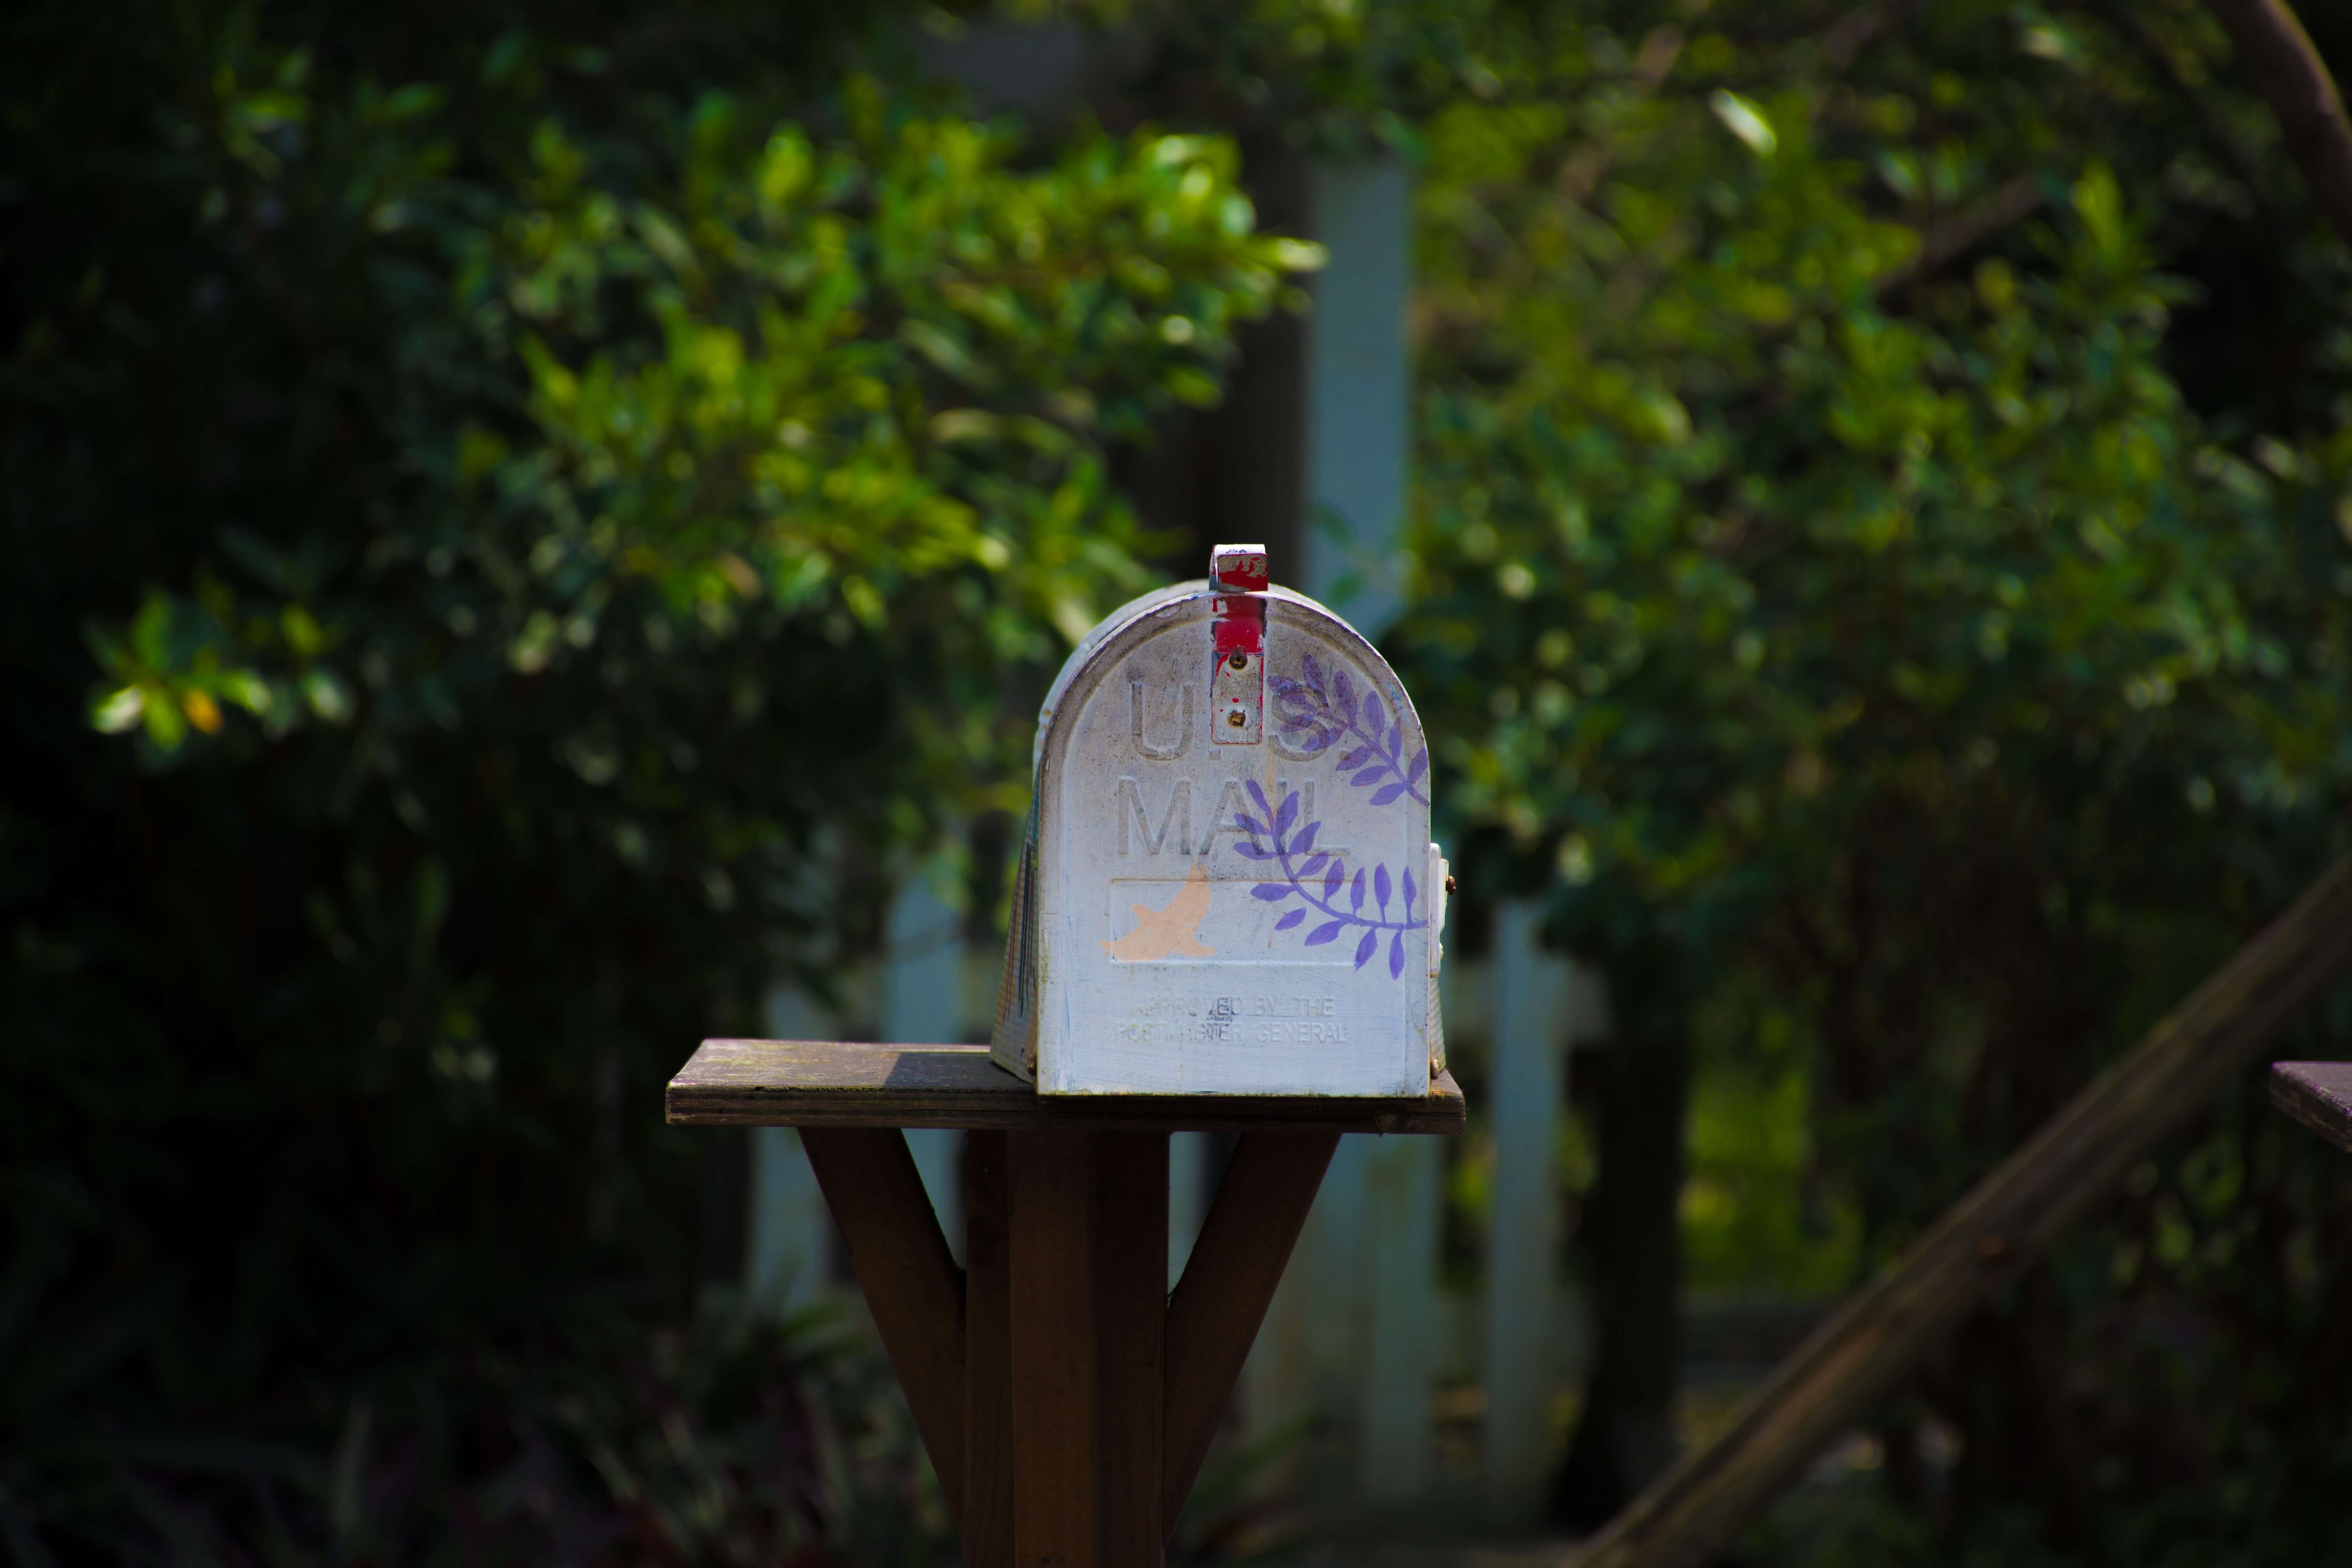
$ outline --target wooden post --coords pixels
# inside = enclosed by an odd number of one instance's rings
[[[1163,1432],[1167,1288],[1168,1136],[1165,1132],[1130,1131],[1096,1133],[1092,1253],[1097,1352],[1099,1562],[1108,1568],[1159,1568],[1167,1534],[1162,1514]]]
[[[1014,1493],[1013,1405],[1014,1321],[1012,1293],[1009,1168],[1011,1133],[976,1131],[968,1135],[966,1204],[967,1247],[965,1301],[967,1437],[962,1530],[965,1568],[1012,1568],[1013,1542]]]
[[[1337,1138],[1335,1134],[1249,1134],[1237,1152],[1172,1307],[1165,1291],[1168,1144],[1164,1131],[976,1133],[971,1194],[972,1279],[967,1292],[968,1478],[998,1477],[995,1445],[1006,1447],[1010,1518],[999,1514],[996,1490],[967,1479],[962,1524],[970,1563],[1012,1563],[1022,1568],[1156,1568]],[[992,1272],[999,1226],[1009,1239],[1004,1285]],[[1008,1306],[1001,1326],[990,1304],[1001,1297]]]
[[[1077,1097],[1051,1102],[990,1064],[986,1048],[708,1040],[668,1089],[672,1123],[797,1125],[974,1568],[1157,1568],[1341,1132],[1455,1133],[1465,1121],[1459,1088],[1441,1073],[1425,1098],[1352,1100],[1332,1097]],[[1169,1131],[1176,1127],[1243,1132],[1173,1296],[1168,1294]],[[901,1126],[967,1129],[967,1266],[956,1268]]]
[[[1082,1132],[1017,1133],[1012,1137],[1011,1185],[1013,1429],[1014,1496],[1014,1562],[1018,1568],[1083,1568],[1095,1563],[1098,1452],[1095,1425],[1097,1385],[1092,1134]]]

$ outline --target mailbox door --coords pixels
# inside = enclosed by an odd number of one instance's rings
[[[1034,906],[1035,1077],[1043,1093],[1426,1094],[1431,1050],[1431,906],[1427,754],[1411,703],[1380,656],[1342,621],[1311,602],[1277,591],[1265,595],[1263,733],[1245,744],[1214,728],[1226,721],[1209,625],[1214,595],[1192,595],[1161,602],[1099,644],[1061,695],[1041,760],[1034,847],[1018,898]]]

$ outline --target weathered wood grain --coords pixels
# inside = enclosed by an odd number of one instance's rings
[[[875,1045],[860,1043],[714,1039],[705,1041],[667,1087],[667,1119],[671,1124],[737,1124],[884,1128],[1229,1130],[1285,1127],[1386,1133],[1457,1134],[1465,1125],[1464,1097],[1450,1074],[1439,1074],[1427,1099],[1392,1100],[1306,1096],[1046,1096],[991,1063],[986,1047]]]
[[[1971,1310],[2103,1203],[2158,1141],[2207,1105],[2222,1084],[2262,1052],[2283,1026],[2337,979],[2352,959],[2352,859],[2337,863],[2118,1061],[1950,1210],[1898,1260],[1831,1317],[1746,1401],[1717,1440],[1685,1457],[1595,1538],[1563,1559],[1574,1568],[1689,1568],[1710,1556],[1801,1475],[1818,1453],[1863,1418]]]
[[[1021,1568],[1092,1568],[1098,1561],[1097,1318],[1095,1304],[1095,1135],[1083,1131],[1030,1132],[1010,1139],[1010,1232],[1012,1260],[1012,1404],[1014,1563]]]
[[[2352,1063],[2327,1062],[2275,1063],[2269,1081],[2273,1105],[2340,1148],[2352,1152]]]
[[[803,1149],[843,1235],[852,1265],[952,1513],[961,1521],[966,1437],[963,1285],[903,1136],[895,1130],[807,1128],[801,1133]]]
[[[1164,1527],[1172,1531],[1338,1143],[1338,1131],[1258,1131],[1244,1134],[1235,1150],[1166,1314],[1165,1431],[1162,1445]]]
[[[1013,1379],[1012,1349],[1013,1324],[1011,1282],[1008,1133],[984,1131],[969,1134],[966,1157],[965,1383],[968,1424],[961,1536],[965,1568],[1010,1568],[1013,1559]]]
[[[1097,1324],[1099,1471],[1098,1534],[1101,1563],[1119,1568],[1160,1568],[1164,1549],[1162,1469],[1164,1346],[1167,1296],[1168,1134],[1121,1131],[1096,1135],[1094,1269]]]

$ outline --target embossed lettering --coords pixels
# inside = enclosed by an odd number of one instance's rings
[[[1145,686],[1140,679],[1130,679],[1130,705],[1132,738],[1138,752],[1146,758],[1156,761],[1171,761],[1182,757],[1189,748],[1197,726],[1193,721],[1195,689],[1189,684],[1181,686],[1178,710],[1179,740],[1172,745],[1155,745],[1147,740],[1145,732]]]
[[[1147,855],[1159,856],[1166,845],[1171,826],[1176,828],[1175,852],[1189,858],[1192,854],[1192,818],[1190,807],[1191,779],[1182,777],[1174,781],[1157,832],[1152,829],[1138,780],[1130,775],[1119,778],[1113,806],[1118,821],[1118,853],[1124,857],[1131,853],[1130,821],[1139,830]]]

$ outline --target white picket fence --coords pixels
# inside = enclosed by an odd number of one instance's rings
[[[1430,1137],[1344,1138],[1244,1374],[1230,1434],[1278,1454],[1258,1480],[1339,1510],[1377,1511],[1443,1502],[1503,1523],[1532,1516],[1557,1439],[1551,1418],[1556,1393],[1580,1372],[1580,1312],[1560,1291],[1559,1145],[1569,1049],[1604,1027],[1603,997],[1576,966],[1538,947],[1533,910],[1510,905],[1498,912],[1490,954],[1476,965],[1448,960],[1444,1009],[1455,1054],[1481,1060],[1486,1080],[1467,1148]],[[772,996],[768,1027],[776,1037],[839,1038],[876,1032],[886,1041],[916,1043],[982,1040],[993,1014],[997,954],[967,948],[959,914],[919,879],[893,908],[885,961],[850,981],[851,1017],[832,1018],[793,990]],[[793,1132],[763,1128],[756,1133],[747,1285],[782,1310],[855,1288],[835,1272],[830,1222]],[[1480,1287],[1473,1293],[1447,1289],[1439,1275],[1443,1187],[1451,1161],[1491,1160],[1492,1212]],[[1213,1191],[1215,1142],[1208,1134],[1179,1134],[1171,1141],[1170,1281],[1179,1275]],[[951,1245],[961,1258],[960,1133],[916,1131],[908,1137]],[[1440,1463],[1441,1390],[1449,1411],[1479,1411],[1469,1466]]]

